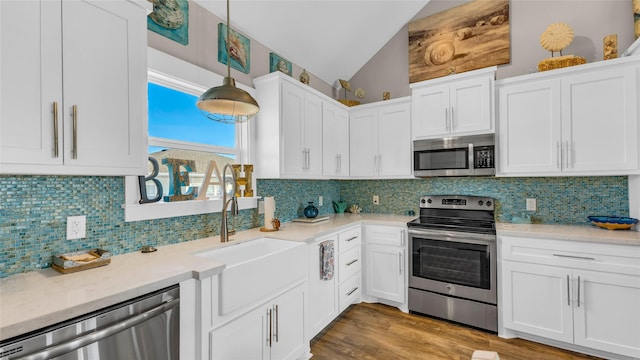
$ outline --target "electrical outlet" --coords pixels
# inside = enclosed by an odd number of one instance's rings
[[[318,206],[323,206],[323,196],[319,196],[318,201]]]
[[[81,239],[86,237],[86,216],[71,216],[67,217],[67,240],[77,239]]]
[[[527,198],[526,201],[526,210],[529,211],[537,211],[537,202],[535,198]]]
[[[258,203],[258,210],[259,214],[264,214],[265,211],[264,206],[264,202],[263,200],[259,200]]]
[[[373,195],[373,204],[375,205],[379,205],[380,203],[379,196],[377,195]]]

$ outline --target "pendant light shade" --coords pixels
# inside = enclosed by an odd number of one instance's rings
[[[201,95],[196,104],[206,117],[212,120],[224,123],[232,124],[246,121],[259,112],[259,107],[255,99],[247,92],[235,86],[235,81],[230,75],[231,62],[230,53],[230,35],[231,29],[229,25],[229,0],[227,0],[227,35],[226,39],[227,61],[227,75],[223,80],[223,85],[211,88]]]

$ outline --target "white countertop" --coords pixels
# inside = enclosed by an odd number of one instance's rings
[[[139,252],[113,256],[109,265],[69,274],[61,274],[50,268],[15,275],[0,279],[0,340],[6,339],[82,315],[193,278],[206,278],[220,273],[224,268],[224,264],[194,256],[192,254],[218,247],[228,246],[261,237],[266,237],[297,241],[308,241],[318,236],[342,229],[360,222],[403,226],[414,217],[387,215],[363,214],[359,215],[342,214],[332,216],[330,220],[314,224],[296,223],[283,223],[279,232],[261,232],[257,229],[243,231],[231,237],[231,242],[221,244],[218,236],[159,247],[157,252],[144,254]]]
[[[590,225],[581,226],[569,225],[522,224],[497,223],[496,228],[498,235],[538,238],[590,242],[594,242],[610,244],[629,245],[640,246],[640,232],[629,230],[609,230]]]
[[[194,256],[195,253],[219,247],[228,246],[261,237],[265,237],[296,241],[309,241],[315,238],[359,223],[404,226],[416,216],[381,215],[377,214],[341,214],[333,216],[327,221],[312,224],[302,223],[283,223],[279,232],[261,232],[257,229],[243,231],[231,237],[231,242],[221,244],[218,236],[159,247],[157,252],[145,254],[138,252],[113,256],[110,265],[70,274],[61,274],[50,268],[11,276],[0,280],[0,341],[9,338],[82,315],[193,278],[206,278],[220,273],[224,268],[224,264]],[[499,235],[506,235],[636,245],[640,246],[640,232],[630,231],[611,231],[589,226],[572,226],[527,224],[527,225],[498,223],[497,228]]]

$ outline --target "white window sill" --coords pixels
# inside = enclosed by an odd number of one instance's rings
[[[211,213],[218,213],[222,211],[222,199],[220,198],[205,200],[194,200],[171,202],[161,202],[141,204],[137,203],[140,197],[137,185],[137,177],[127,176],[125,182],[126,193],[125,198],[126,203],[122,205],[125,213],[125,222],[166,218]],[[237,199],[239,210],[256,208],[259,197],[242,197]]]

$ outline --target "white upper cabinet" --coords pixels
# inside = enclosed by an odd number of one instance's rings
[[[322,173],[325,177],[334,178],[339,178],[348,177],[349,173],[349,115],[348,110],[325,101],[323,105],[322,125],[323,159]]]
[[[605,62],[515,78],[502,81],[498,86],[498,107],[499,175],[621,175],[638,173],[638,93],[637,89],[639,64],[637,60],[619,59]]]
[[[147,116],[146,93],[146,10],[126,0],[108,1],[74,1],[1,1],[0,6],[0,137],[0,172],[7,174],[126,175],[144,175],[146,171]]]
[[[401,177],[410,177],[412,172],[411,165],[411,141],[410,128],[411,114],[409,98],[403,98],[395,100],[358,106],[350,111],[350,177],[376,177],[380,178]]]
[[[304,178],[317,179],[322,177],[323,167],[322,140],[322,128],[323,106],[326,101],[321,94],[306,85],[302,84],[279,72],[275,72],[254,80],[257,100],[261,108],[255,123],[257,136],[256,137],[255,169],[257,177],[266,178]]]
[[[412,92],[412,139],[418,139],[435,138],[452,135],[466,135],[493,132],[493,89],[496,67],[491,67],[470,72],[411,84]]]

